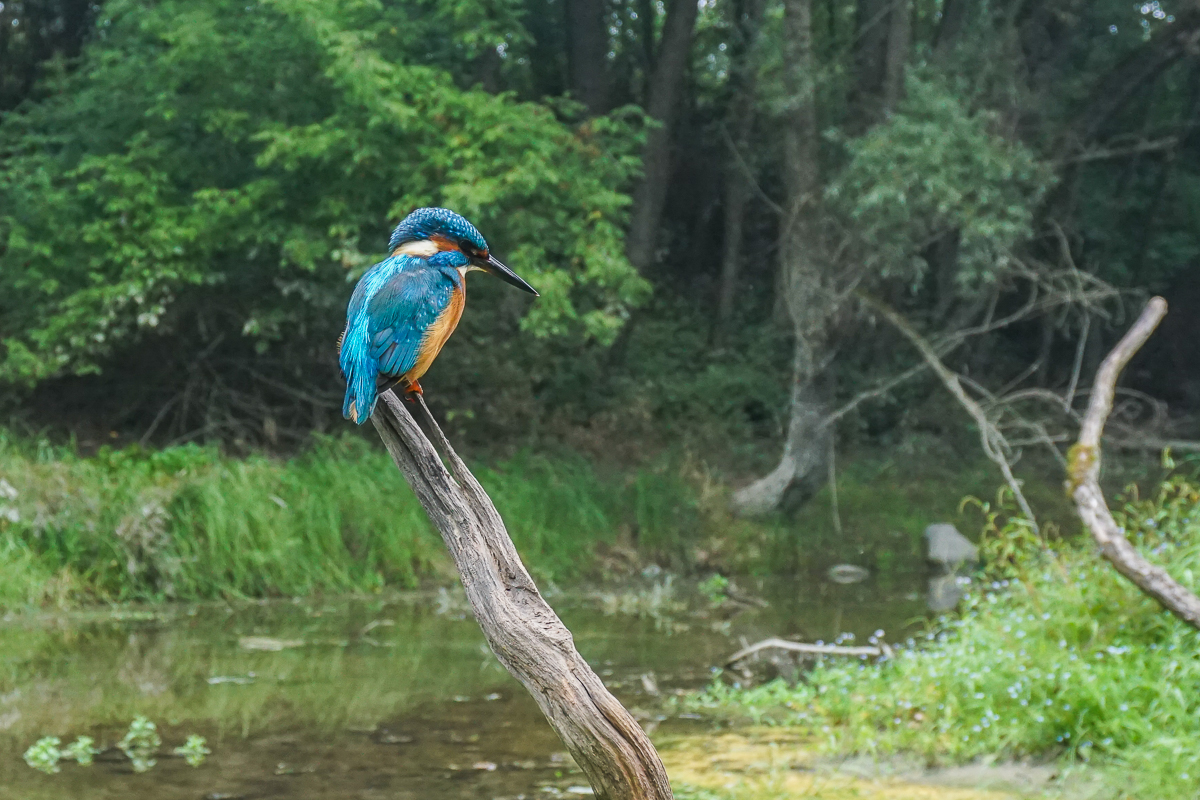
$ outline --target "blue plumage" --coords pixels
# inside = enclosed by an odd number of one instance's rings
[[[401,382],[408,391],[420,392],[418,381],[455,328],[465,302],[465,272],[481,268],[536,296],[536,291],[490,255],[486,241],[470,223],[454,212],[439,208],[422,208],[411,213],[396,228],[389,243],[390,256],[369,269],[356,285],[347,310],[347,323],[339,344],[339,364],[348,384],[342,414],[362,425],[372,414],[380,389]]]
[[[467,259],[461,253],[441,252],[427,259],[409,255],[393,256],[374,266],[361,279],[352,296],[339,362],[348,383],[343,415],[362,424],[374,409],[380,377],[399,378],[413,369],[417,362],[426,332],[449,307],[454,288],[463,286],[457,267],[467,265]]]
[[[447,209],[434,207],[418,209],[407,216],[394,230],[389,241],[389,253],[406,242],[426,240],[436,236],[441,236],[451,240],[469,242],[482,251],[488,251],[488,245],[477,229],[461,215]]]

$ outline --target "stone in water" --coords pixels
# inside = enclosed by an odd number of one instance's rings
[[[978,548],[967,539],[952,524],[938,523],[927,527],[924,533],[927,543],[929,560],[949,566],[978,561]]]
[[[833,582],[840,584],[850,584],[860,582],[864,580],[869,576],[869,572],[864,568],[855,565],[845,564],[840,564],[831,567],[827,573],[827,577]]]

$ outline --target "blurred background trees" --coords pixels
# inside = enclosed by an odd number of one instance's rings
[[[332,350],[352,281],[381,255],[391,226],[415,205],[447,204],[472,218],[500,254],[544,294],[533,304],[476,279],[464,325],[430,377],[430,398],[464,438],[483,444],[560,441],[600,450],[688,441],[719,447],[734,475],[765,475],[734,497],[742,512],[762,513],[807,496],[825,480],[832,438],[880,440],[938,385],[918,354],[859,300],[867,295],[901,312],[981,399],[1022,388],[1072,393],[1120,331],[1125,297],[1162,291],[1175,309],[1130,380],[1185,415],[1200,410],[1198,219],[1200,212],[1200,7],[1191,2],[993,0],[527,0],[5,1],[0,12],[0,399],[14,422],[78,435],[79,440],[218,441],[236,449],[301,447],[311,433],[338,427],[341,387]]]

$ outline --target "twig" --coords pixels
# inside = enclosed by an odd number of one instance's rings
[[[928,369],[928,363],[921,362],[871,389],[862,392],[825,417],[821,424],[822,428],[832,425],[865,401],[887,394],[900,385]]]
[[[1194,627],[1200,630],[1200,598],[1178,583],[1162,568],[1152,564],[1128,541],[1112,516],[1099,485],[1101,457],[1101,439],[1106,421],[1112,412],[1117,380],[1122,370],[1153,332],[1167,312],[1167,304],[1160,296],[1151,299],[1136,322],[1103,361],[1097,374],[1077,443],[1070,451],[1069,488],[1081,518],[1098,544],[1102,555],[1123,575],[1172,613]]]
[[[1073,363],[1072,373],[1063,402],[1064,411],[1069,411],[1073,406],[1081,372],[1083,359],[1090,331],[1091,316],[1085,313],[1082,328]]]
[[[885,642],[878,646],[847,646],[801,643],[775,638],[769,638],[742,648],[726,660],[725,665],[729,666],[765,649],[779,649],[813,655],[830,655],[859,657],[863,656],[880,657],[892,657],[893,651]]]
[[[758,182],[752,170],[743,157],[740,151],[725,127],[722,123],[719,128],[734,158],[748,185],[752,187],[766,205],[779,216],[785,216],[786,212],[778,203],[771,198]]]
[[[1084,152],[1075,156],[1065,158],[1058,160],[1057,165],[1065,165],[1120,158],[1150,152],[1173,149],[1179,142],[1179,138],[1175,136],[1168,136],[1161,139],[1142,142],[1137,144],[1122,148],[1102,148]]]

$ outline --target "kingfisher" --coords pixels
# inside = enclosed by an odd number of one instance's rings
[[[484,238],[469,221],[449,209],[431,207],[414,210],[393,231],[388,246],[390,256],[372,267],[359,279],[348,305],[346,326],[338,341],[339,361],[347,386],[342,415],[360,425],[371,417],[379,394],[398,384],[408,393],[421,393],[419,382],[457,326],[465,305],[465,276],[470,271],[483,270],[537,297],[536,290],[492,255]]]

